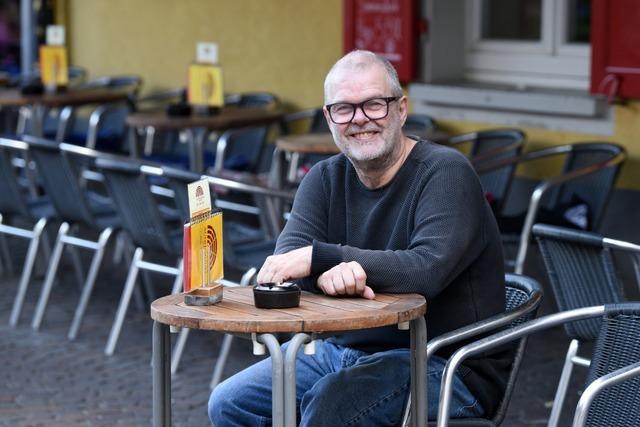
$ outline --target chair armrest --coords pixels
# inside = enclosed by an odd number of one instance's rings
[[[469,357],[503,345],[536,332],[542,331],[569,322],[587,319],[605,315],[605,305],[599,306],[587,307],[553,314],[532,320],[523,324],[496,333],[464,346],[457,350],[449,359],[444,369],[440,392],[440,399],[438,411],[437,427],[448,427],[453,380],[455,373],[461,363]]]
[[[573,427],[584,427],[590,406],[597,395],[605,389],[623,382],[630,379],[640,376],[640,362],[623,367],[610,373],[597,378],[590,384],[583,393],[578,403],[573,422]]]
[[[542,299],[542,293],[536,292],[528,301],[515,309],[491,317],[464,327],[460,328],[437,337],[428,342],[427,347],[427,361],[436,351],[445,346],[482,334],[487,333],[508,325],[520,317],[529,313],[538,307]]]

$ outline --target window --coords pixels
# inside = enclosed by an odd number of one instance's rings
[[[465,67],[464,78],[471,81],[494,83],[509,83],[521,87],[533,86],[544,87],[557,87],[586,90],[589,86],[590,51],[589,46],[590,0],[466,0],[465,7],[465,50],[464,61]]]

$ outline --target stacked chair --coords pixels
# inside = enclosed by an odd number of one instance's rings
[[[28,240],[29,244],[16,295],[13,305],[9,323],[13,326],[17,325],[25,298],[32,276],[39,249],[45,255],[43,259],[48,260],[50,256],[50,249],[47,242],[45,230],[47,225],[55,218],[56,212],[48,197],[31,194],[21,181],[27,168],[17,169],[14,165],[15,160],[26,161],[28,145],[22,141],[0,138],[0,233],[3,250],[2,255],[4,269],[9,275],[12,271],[12,261],[4,239],[4,235],[23,238]]]
[[[638,258],[640,254],[640,246],[623,241],[606,238],[598,234],[542,224],[535,224],[532,232],[537,241],[558,309],[563,312],[590,306],[621,303],[625,300],[623,286],[617,275],[612,252],[630,256],[636,273],[638,273]],[[571,342],[568,349],[550,417],[549,426],[557,426],[568,387],[573,365],[589,367],[590,360],[579,355],[579,350],[582,344],[595,341],[601,328],[601,321],[598,317],[587,320],[565,324],[564,329]]]
[[[78,331],[111,235],[121,226],[112,200],[102,194],[88,190],[82,186],[81,173],[69,156],[62,152],[58,143],[25,135],[24,140],[28,146],[29,155],[35,163],[39,182],[45,191],[55,209],[57,219],[61,222],[32,323],[32,328],[37,331],[41,326],[64,248],[70,248],[77,274],[81,277],[82,269],[75,248],[87,249],[94,252],[87,275],[84,281],[81,295],[68,336],[69,339],[74,339]],[[97,234],[97,240],[89,239],[85,233]]]
[[[429,340],[427,344],[427,360],[440,349],[467,340],[484,336],[489,333],[502,330],[509,330],[536,317],[537,312],[543,296],[542,289],[538,282],[528,277],[510,274],[505,276],[505,312],[488,319],[478,322]],[[484,418],[468,418],[452,420],[451,425],[456,426],[473,427],[496,426],[500,424],[504,418],[515,384],[527,343],[526,336],[512,343],[510,349],[513,355],[508,380],[503,397],[494,414],[489,414]],[[406,405],[402,426],[408,426],[411,408],[411,398]],[[430,427],[434,423],[429,423]]]

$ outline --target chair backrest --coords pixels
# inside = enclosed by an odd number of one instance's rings
[[[505,274],[505,281],[506,290],[505,299],[505,306],[507,312],[522,306],[533,300],[537,301],[536,305],[532,310],[512,321],[510,328],[531,320],[536,317],[542,294],[542,289],[539,283],[535,280],[526,276],[511,274]],[[519,371],[524,355],[527,342],[527,336],[514,343],[515,351],[510,370],[504,395],[491,419],[498,426],[505,417]]]
[[[509,158],[517,157],[521,152],[526,136],[523,132],[517,129],[490,129],[452,137],[449,141],[452,145],[469,144],[469,151],[468,155],[476,168],[480,169],[487,164]],[[509,163],[499,168],[492,168],[484,172],[479,173],[479,177],[484,190],[492,202],[492,206],[495,212],[500,213],[502,209],[510,188],[517,163]]]
[[[227,130],[220,138],[218,144],[225,143],[226,147],[224,151],[223,169],[240,170],[257,172],[263,152],[266,148],[268,126],[260,126],[258,127],[252,127]]]
[[[629,365],[640,362],[640,305],[636,303],[607,305],[605,315],[602,320],[602,324],[590,366],[586,384],[590,384],[597,378]],[[612,427],[636,425],[640,417],[640,378],[636,377],[614,386],[606,388],[596,396],[588,412],[586,426],[593,427],[607,426]]]
[[[576,198],[587,203],[589,207],[589,229],[593,230],[597,228],[603,216],[609,198],[622,163],[607,167],[585,176],[572,180],[549,191],[542,200],[541,205],[552,211],[558,204],[574,203]],[[587,142],[573,145],[565,160],[562,172],[565,175],[575,170],[603,162],[625,152],[623,147],[614,143],[594,142]]]
[[[610,251],[603,244],[603,236],[594,233],[541,224],[535,224],[532,231],[537,240],[539,247],[559,311],[566,311],[577,308],[621,302],[624,298],[621,289],[621,285],[618,280]],[[596,318],[564,324],[566,332],[572,339],[585,340],[592,340],[596,338],[600,329],[600,319]]]
[[[420,133],[436,128],[436,124],[434,119],[432,117],[425,114],[413,113],[408,114],[405,122],[403,126],[403,130],[405,134]]]
[[[23,140],[28,144],[30,157],[35,161],[40,182],[52,202],[59,217],[66,221],[79,222],[91,227],[95,227],[96,222],[87,200],[85,191],[81,188],[78,173],[67,157],[61,153],[59,143],[35,137],[24,135]]]
[[[150,186],[145,176],[140,172],[140,162],[112,159],[97,159],[96,166],[104,175],[106,184],[113,199],[124,227],[136,245],[145,249],[165,252],[174,255],[179,255],[176,245],[172,243],[166,224],[161,215],[159,206],[150,190]]]
[[[225,96],[225,104],[230,105],[235,105],[241,108],[276,108],[279,104],[279,100],[277,96],[268,92],[253,92],[251,93],[247,93],[228,95]]]
[[[24,156],[26,152],[26,144],[22,150],[16,145],[25,145],[21,142],[0,138],[0,213],[8,215],[18,215],[24,217],[31,217],[24,197],[24,189],[20,186],[17,173],[12,161],[16,157],[20,155]]]

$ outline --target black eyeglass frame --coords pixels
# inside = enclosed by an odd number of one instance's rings
[[[359,103],[339,102],[334,103],[325,105],[327,111],[332,122],[336,124],[346,124],[351,123],[355,115],[358,108],[360,108],[364,115],[366,117],[370,120],[379,120],[383,119],[388,116],[389,112],[389,104],[392,102],[397,101],[402,97],[395,96],[390,97],[376,97],[365,100]],[[384,100],[386,103],[386,113],[382,117],[372,118],[368,116],[364,109],[364,104],[374,100]],[[352,114],[351,118],[347,121],[342,122],[337,122],[333,117],[331,113],[331,108],[334,106],[339,104],[350,105],[352,108]]]

